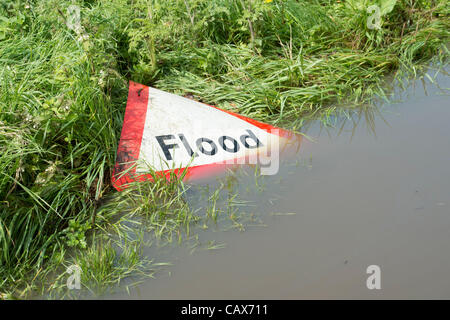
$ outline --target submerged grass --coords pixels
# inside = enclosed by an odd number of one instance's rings
[[[125,282],[127,291],[129,286],[133,286],[140,282],[144,279],[153,277],[154,272],[163,264],[155,263],[147,258],[142,256],[142,243],[137,240],[122,243],[108,239],[92,239],[91,244],[86,250],[74,252],[69,258],[65,258],[61,263],[59,270],[55,270],[44,285],[40,287],[41,291],[41,296],[45,296],[51,298],[76,298],[94,296],[100,295]],[[78,268],[80,276],[80,290],[67,290],[67,282],[69,275],[67,271],[75,272],[75,268]],[[130,278],[135,280],[132,282],[128,281]]]
[[[107,241],[101,251],[96,232],[115,230],[121,240],[127,237],[127,223],[142,224],[161,239],[180,239],[182,230],[188,234],[191,223],[196,221],[196,215],[185,201],[183,185],[178,181],[141,184],[120,195],[112,192],[110,180],[126,102],[128,79],[184,95],[265,121],[297,129],[308,119],[321,119],[325,122],[338,112],[359,112],[358,106],[375,95],[384,96],[383,81],[387,74],[402,72],[416,76],[434,55],[445,65],[448,59],[449,9],[446,0],[357,0],[337,1],[325,0],[285,1],[233,0],[97,0],[43,0],[0,0],[0,295],[23,297],[38,289],[59,287],[46,284],[53,272],[74,259],[94,272],[85,275],[84,283],[92,282],[97,286],[116,283],[128,274],[126,270],[140,270],[138,248],[130,246],[123,259]],[[370,29],[366,24],[371,17],[366,8],[374,3],[391,8],[382,12],[380,29]],[[71,18],[66,9],[73,4],[79,6],[81,13],[80,28],[68,28],[66,24]],[[216,195],[210,199],[209,218],[217,219]],[[127,220],[130,215],[142,220]]]

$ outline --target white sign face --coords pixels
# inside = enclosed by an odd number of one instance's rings
[[[289,132],[198,102],[153,88],[130,82],[130,89],[120,143],[115,171],[115,176],[130,167],[131,162],[136,162],[136,166],[131,170],[133,174],[144,175],[151,170],[158,172],[189,167],[189,169],[224,164],[240,164],[247,163],[253,157],[259,157],[263,154],[266,160],[269,153],[278,152],[278,139],[282,136],[290,135]],[[113,178],[113,182],[118,189],[131,179],[117,179]]]
[[[205,165],[229,160],[244,157],[253,149],[259,149],[269,145],[270,133],[234,116],[212,107],[189,99],[155,89],[149,88],[148,110],[145,122],[137,171],[138,173],[147,172],[146,162],[151,165],[155,171],[159,171],[182,167]]]

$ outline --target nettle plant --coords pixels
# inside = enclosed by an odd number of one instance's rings
[[[65,235],[65,243],[70,247],[74,247],[84,249],[87,247],[86,232],[92,227],[88,222],[82,223],[74,219],[70,219],[67,228],[63,232]]]
[[[163,52],[180,52],[188,46],[193,49],[208,46],[208,43],[239,45],[248,46],[257,50],[263,45],[262,32],[265,20],[271,13],[273,5],[271,0],[167,0],[163,1],[157,0],[137,0],[134,4],[134,9],[138,16],[132,20],[127,29],[129,41],[128,55],[133,66],[133,73],[137,76],[136,80],[144,82],[152,82],[163,70],[159,66],[164,63],[164,58],[159,55]],[[210,51],[204,60],[190,61],[199,69],[209,73],[218,73],[217,64],[214,58],[214,52]],[[170,55],[167,59],[173,59]],[[186,62],[178,61],[182,64]]]
[[[22,10],[17,10],[20,6],[24,6],[21,1],[14,1],[0,0],[0,41],[5,39],[8,33],[16,32],[26,27],[24,23],[25,23],[26,17],[21,11]]]
[[[262,39],[258,37],[258,28],[260,28],[260,23],[265,19],[263,19],[265,15],[270,14],[272,8],[267,4],[273,1],[269,0],[262,1],[254,0],[246,0],[248,1],[239,0],[242,7],[242,11],[241,15],[237,20],[238,24],[241,26],[240,30],[245,32],[247,29],[250,34],[251,45],[260,47],[262,44]]]

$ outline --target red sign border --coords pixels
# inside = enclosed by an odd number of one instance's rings
[[[134,164],[139,158],[145,123],[148,106],[149,87],[141,84],[130,81],[128,97],[122,129],[116,157],[116,162],[111,180],[114,187],[119,191],[124,190],[129,183],[136,181],[143,181],[147,179],[153,180],[152,174],[146,174],[136,175],[136,167]],[[187,179],[195,175],[197,177],[203,177],[214,173],[224,169],[224,164],[221,162],[209,164],[156,172],[169,177],[172,171],[175,175],[180,176],[186,170],[184,179]],[[221,109],[217,107],[205,104],[206,105],[234,116],[272,134],[275,132],[281,137],[290,138],[294,135],[292,132],[240,115],[230,111]]]

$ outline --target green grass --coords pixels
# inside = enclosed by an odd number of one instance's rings
[[[385,96],[384,81],[389,74],[417,76],[433,56],[443,64],[448,60],[449,8],[445,0],[397,0],[392,11],[382,16],[382,29],[370,30],[365,24],[370,14],[364,9],[371,1],[291,0],[266,2],[254,0],[125,0],[72,1],[66,0],[0,0],[0,295],[22,297],[48,286],[45,282],[57,268],[80,256],[93,263],[107,262],[104,270],[98,267],[88,282],[113,284],[129,274],[122,270],[138,268],[137,256],[129,255],[121,261],[110,248],[105,252],[96,251],[96,232],[114,232],[122,239],[134,226],[125,224],[130,219],[166,241],[180,238],[181,231],[188,232],[197,215],[184,200],[183,184],[177,182],[140,185],[118,196],[109,184],[126,103],[128,79],[183,95],[268,122],[298,130],[309,119],[326,119],[340,112],[360,112],[359,106],[375,96]],[[81,7],[81,30],[73,31],[66,26],[68,6],[74,3]],[[209,217],[216,220],[215,195],[210,198]]]
[[[66,259],[61,265],[58,275],[53,278],[41,287],[41,294],[50,298],[78,298],[86,296],[99,296],[124,283],[126,289],[139,283],[148,278],[152,278],[156,270],[160,267],[168,264],[155,263],[147,258],[142,256],[142,242],[138,240],[132,241],[128,241],[119,245],[117,241],[112,241],[108,239],[95,239],[90,247],[85,250],[77,252],[70,259]],[[67,283],[68,275],[65,271],[71,266],[78,266],[80,269],[80,284],[81,290],[67,290]]]

